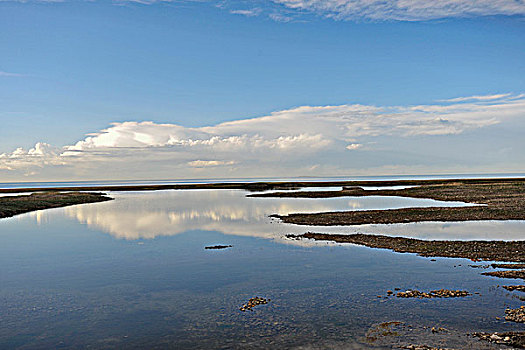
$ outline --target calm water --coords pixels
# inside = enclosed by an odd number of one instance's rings
[[[524,330],[522,325],[506,323],[495,318],[504,316],[505,306],[518,307],[522,302],[496,285],[517,282],[480,276],[481,270],[468,267],[472,262],[462,259],[430,259],[355,246],[285,240],[285,233],[301,233],[311,229],[320,232],[374,232],[426,237],[525,239],[525,224],[521,222],[483,222],[464,224],[367,225],[352,227],[306,227],[287,225],[268,219],[268,214],[279,213],[378,209],[441,205],[460,206],[466,204],[393,197],[338,198],[317,200],[301,199],[245,198],[245,191],[216,190],[110,193],[115,201],[41,211],[0,220],[0,349],[99,348],[342,348],[390,347],[389,343],[367,339],[378,323],[397,319],[415,328],[408,339],[432,342],[432,335],[422,327],[442,326],[450,330],[450,337],[442,344],[465,348],[472,339],[460,335],[473,331]],[[460,299],[409,300],[377,298],[393,288],[426,290],[443,288],[468,290],[482,294]],[[240,312],[239,307],[255,296],[270,298],[269,304],[256,307],[253,312]],[[214,244],[232,244],[232,248],[216,251],[203,248]],[[405,341],[404,336],[393,341]]]

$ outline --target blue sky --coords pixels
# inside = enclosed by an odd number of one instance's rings
[[[0,161],[0,180],[55,179],[62,177],[81,179],[100,177],[98,169],[105,162],[90,163],[92,154],[88,155],[81,172],[78,165],[37,162],[34,170],[24,158],[37,143],[47,144],[59,155],[66,149],[86,139],[88,133],[106,133],[113,123],[129,123],[139,129],[144,121],[192,129],[191,140],[202,136],[203,127],[225,130],[220,123],[270,116],[282,110],[300,116],[296,109],[303,106],[363,106],[361,113],[369,107],[395,109],[395,114],[405,113],[412,105],[444,106],[466,102],[441,100],[473,96],[497,96],[489,99],[473,99],[490,110],[508,107],[511,96],[512,118],[489,123],[486,116],[479,120],[480,128],[469,127],[439,134],[453,145],[472,144],[488,132],[499,149],[518,154],[492,169],[493,158],[481,159],[470,167],[452,150],[435,152],[447,171],[525,171],[520,133],[510,140],[496,141],[504,136],[496,132],[515,133],[523,126],[522,94],[525,90],[525,5],[523,1],[503,1],[496,6],[490,2],[459,0],[460,6],[438,6],[427,0],[416,1],[418,8],[405,8],[401,3],[394,9],[383,9],[373,0],[364,1],[356,8],[353,0],[207,1],[149,1],[145,4],[129,1],[67,1],[62,2],[0,1],[0,154],[13,159],[13,152],[20,146],[27,154],[17,153],[22,163]],[[435,138],[418,140],[407,134],[389,132],[368,134],[367,138],[382,136],[393,139],[378,150],[372,147],[378,140],[359,140],[351,135],[333,136],[332,145],[342,142],[346,151],[369,152],[351,157],[372,159],[359,167],[370,172],[432,172],[437,170],[421,156],[410,154],[409,149],[426,149],[424,145],[444,142]],[[152,178],[210,176],[203,168],[213,167],[213,172],[222,176],[256,176],[250,170],[257,157],[248,160],[209,151],[180,158],[181,151],[163,142],[130,147],[158,147],[159,154],[178,153],[171,161],[179,165],[202,164],[197,173],[171,169],[164,164],[139,176]],[[274,140],[283,137],[316,136],[314,130],[300,130],[295,133],[292,126],[289,131],[269,135],[251,128],[219,135],[223,138],[259,135]],[[355,173],[351,168],[307,160],[294,166],[307,175],[327,166],[319,175]],[[102,178],[120,178],[131,168],[142,164],[136,159]],[[105,153],[123,146],[117,142],[101,143]],[[282,164],[275,164],[276,177],[288,172]],[[312,153],[304,158],[312,160],[320,155]],[[449,112],[439,111],[433,116],[437,118]],[[350,150],[345,147],[354,143],[360,145]],[[395,152],[398,144],[407,148]],[[485,106],[491,101],[499,107]],[[76,149],[77,154],[89,151]],[[398,163],[390,160],[400,156]]]

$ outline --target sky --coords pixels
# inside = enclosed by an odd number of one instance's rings
[[[103,0],[22,1],[0,0],[0,182],[35,181],[330,176],[525,173],[525,0],[395,0],[387,2],[376,0],[187,0]]]

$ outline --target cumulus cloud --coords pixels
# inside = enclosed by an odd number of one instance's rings
[[[15,174],[49,174],[51,168],[68,177],[107,177],[120,178],[132,175],[144,177],[192,177],[192,168],[200,174],[207,169],[213,169],[216,176],[280,176],[289,172],[323,172],[336,173],[347,167],[364,152],[369,156],[361,158],[361,163],[373,163],[377,166],[399,166],[395,160],[411,161],[410,166],[419,166],[429,160],[407,155],[414,152],[410,140],[418,140],[417,150],[422,150],[437,137],[457,137],[451,140],[461,140],[460,135],[505,123],[521,120],[525,112],[525,98],[521,95],[502,94],[456,98],[442,103],[425,105],[384,107],[353,104],[332,106],[304,106],[276,112],[266,116],[228,122],[210,126],[190,128],[174,124],[160,124],[149,121],[115,123],[103,130],[88,135],[76,143],[59,149],[43,142],[28,150],[18,148],[12,152],[0,154],[0,171]],[[439,159],[454,159],[444,143],[441,148],[431,148]],[[378,155],[400,146],[407,148],[397,155]],[[509,145],[501,149],[513,150]]]
[[[24,150],[23,148],[18,148],[10,153],[4,153],[0,154],[0,170],[23,170],[34,169],[35,167],[40,168],[51,165],[60,165],[65,163],[58,158],[61,152],[61,149],[39,141],[34,147],[28,150]]]

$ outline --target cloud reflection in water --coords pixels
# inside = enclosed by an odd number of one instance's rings
[[[186,191],[169,191],[112,193],[115,201],[86,205],[82,205],[63,208],[63,213],[92,228],[110,234],[115,238],[128,240],[151,239],[161,236],[170,236],[193,230],[218,231],[227,234],[258,237],[270,239],[281,239],[285,233],[303,233],[310,230],[318,232],[345,233],[359,232],[398,235],[430,239],[525,239],[525,222],[519,221],[497,222],[438,223],[434,222],[390,225],[366,225],[327,227],[319,226],[313,227],[283,224],[267,217],[271,214],[306,213],[349,210],[387,209],[422,206],[461,206],[466,204],[458,202],[441,202],[428,199],[416,199],[397,197],[347,197],[322,199],[272,198],[247,198],[244,190],[188,190]]]

